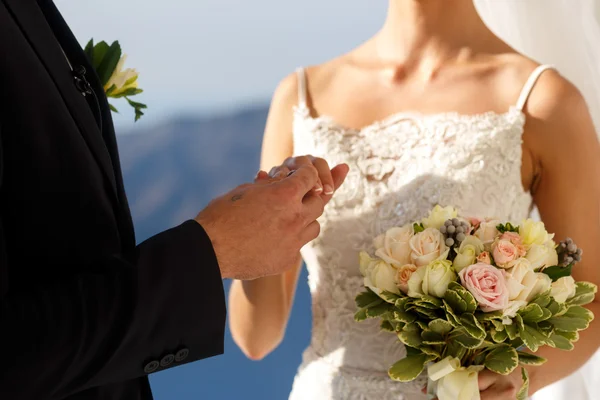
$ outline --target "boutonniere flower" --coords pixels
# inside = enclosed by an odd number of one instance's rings
[[[92,38],[85,47],[85,52],[96,71],[104,88],[106,97],[116,99],[124,98],[135,111],[135,121],[139,120],[144,114],[142,110],[148,107],[144,104],[133,101],[129,98],[144,92],[138,85],[138,72],[134,69],[124,69],[124,65],[127,57],[122,51],[119,42],[115,41],[110,45],[103,41],[95,44]],[[108,104],[113,112],[119,112],[112,104]]]

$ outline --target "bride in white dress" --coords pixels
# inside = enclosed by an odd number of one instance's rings
[[[394,335],[380,331],[376,320],[356,324],[354,298],[363,284],[357,264],[359,250],[372,250],[371,239],[388,229],[423,217],[436,204],[457,206],[463,214],[495,217],[517,223],[527,217],[535,203],[548,228],[560,237],[572,236],[585,251],[584,267],[578,269],[575,278],[600,283],[600,223],[600,148],[588,109],[578,90],[549,66],[541,66],[511,49],[486,27],[470,0],[390,0],[387,21],[379,33],[356,49],[327,63],[298,71],[286,78],[275,92],[264,138],[262,166],[276,165],[292,155],[310,154],[316,158],[291,157],[285,167],[312,161],[323,173],[324,182],[330,180],[323,158],[333,165],[345,163],[351,168],[345,182],[330,201],[321,220],[321,236],[301,251],[309,271],[309,284],[313,299],[312,339],[294,383],[290,400],[376,400],[422,399],[423,380],[407,384],[392,382],[387,375],[387,368],[406,353]],[[262,359],[282,341],[298,278],[300,263],[284,275],[233,284],[230,295],[231,330],[236,342],[251,359]],[[531,394],[579,369],[600,345],[600,324],[592,324],[570,354],[544,347],[537,354],[550,359],[544,366],[531,369]],[[521,384],[519,372],[507,377],[483,373],[480,380],[482,399],[510,399]],[[599,316],[598,302],[589,306]],[[331,187],[323,186],[323,194],[331,195]]]

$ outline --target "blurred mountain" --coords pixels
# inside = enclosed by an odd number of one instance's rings
[[[154,127],[137,130],[118,136],[119,147],[126,189],[132,212],[138,241],[195,216],[210,200],[244,182],[251,181],[258,169],[261,143],[268,107],[262,105],[257,107],[230,114],[211,117],[182,117],[173,119]]]

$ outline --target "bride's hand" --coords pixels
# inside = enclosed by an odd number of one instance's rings
[[[329,201],[334,193],[341,185],[344,181],[350,168],[345,164],[338,165],[331,170],[329,164],[324,159],[307,155],[308,156],[291,157],[285,160],[283,164],[272,168],[268,174],[263,171],[259,171],[256,178],[257,182],[268,180],[278,180],[284,178],[303,165],[313,165],[317,170],[319,174],[319,181],[312,191],[316,194],[322,195],[325,201]]]
[[[479,373],[479,387],[481,396],[481,400],[512,400],[516,399],[517,394],[523,384],[521,368],[518,368],[509,375],[502,375],[492,372],[487,369]]]

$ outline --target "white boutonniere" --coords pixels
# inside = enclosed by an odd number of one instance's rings
[[[93,39],[88,42],[85,48],[85,52],[96,71],[104,88],[105,93],[108,98],[118,99],[123,98],[134,108],[135,114],[135,121],[139,120],[144,114],[142,110],[148,107],[144,104],[133,101],[129,98],[144,92],[138,85],[138,79],[139,73],[134,69],[124,69],[124,65],[127,57],[122,51],[119,42],[115,41],[110,45],[103,41],[94,45]],[[109,104],[112,111],[118,113],[118,110],[111,104]]]

